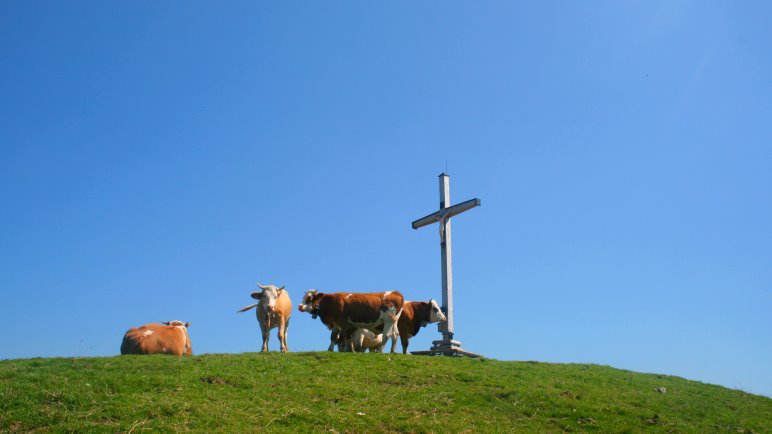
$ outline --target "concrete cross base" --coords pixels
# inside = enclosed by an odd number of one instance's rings
[[[478,358],[482,357],[481,355],[469,352],[461,348],[461,344],[459,341],[451,340],[439,340],[433,342],[431,349],[423,351],[412,351],[411,354],[416,355],[433,355],[456,356],[464,356],[474,358]]]
[[[456,349],[461,349],[461,342],[451,339],[443,339],[439,340],[432,341],[432,350]]]

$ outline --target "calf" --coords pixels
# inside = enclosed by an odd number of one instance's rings
[[[333,351],[337,346],[338,352],[353,352],[353,347],[352,342],[346,336],[345,338],[346,333],[336,328],[331,331],[330,340],[330,344],[328,347],[328,351]]]
[[[435,323],[447,320],[440,308],[433,299],[428,302],[405,302],[402,314],[398,321],[398,329],[403,351],[403,355],[407,353],[408,344],[410,338],[418,334],[420,328],[424,327],[429,323]]]
[[[256,307],[256,316],[261,330],[263,342],[261,352],[268,352],[268,347],[269,333],[271,329],[278,327],[278,336],[282,353],[287,352],[287,331],[292,308],[291,302],[287,292],[284,286],[278,288],[273,285],[262,286],[258,282],[257,286],[263,291],[251,293],[251,297],[258,300],[258,303],[246,306],[236,312],[243,312]]]
[[[376,334],[372,331],[361,328],[358,328],[352,335],[354,350],[358,352],[364,352],[368,349],[371,352],[377,352],[381,346],[383,339],[383,334]]]
[[[310,313],[314,319],[318,316],[324,325],[334,332],[339,331],[342,339],[350,339],[356,328],[363,328],[374,331],[382,327],[384,338],[379,348],[381,352],[387,340],[392,337],[392,344],[391,351],[395,352],[397,338],[399,334],[396,324],[401,314],[404,301],[402,294],[397,291],[391,291],[372,293],[335,293],[325,294],[313,289],[306,292],[301,303],[298,307],[299,311]]]
[[[164,322],[161,324],[146,324],[136,328],[131,328],[125,334],[121,346],[121,354],[170,354],[178,356],[187,355],[192,355],[192,348],[187,329],[190,324],[175,320],[170,322]]]

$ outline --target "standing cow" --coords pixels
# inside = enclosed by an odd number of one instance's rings
[[[430,323],[434,323],[446,321],[446,317],[434,299],[427,302],[405,302],[402,314],[398,321],[398,329],[403,351],[403,355],[407,353],[408,344],[410,338],[418,334],[421,328]]]
[[[287,344],[287,332],[292,306],[288,293],[283,286],[279,288],[273,285],[268,285],[264,286],[257,283],[262,292],[254,292],[250,295],[259,302],[245,307],[236,312],[243,312],[256,307],[256,316],[261,330],[263,342],[261,352],[268,352],[268,343],[270,330],[278,327],[278,336],[281,347],[281,352],[284,353],[288,351]]]
[[[165,322],[161,324],[146,324],[136,328],[132,328],[127,331],[124,336],[121,347],[121,354],[170,354],[178,356],[187,355],[192,355],[192,348],[187,329],[191,324],[176,320],[175,321]]]
[[[301,303],[298,307],[299,311],[310,313],[314,319],[318,316],[325,325],[333,332],[339,331],[342,339],[347,339],[349,347],[352,342],[351,338],[356,328],[364,328],[375,332],[381,329],[384,336],[379,348],[381,352],[387,340],[391,337],[392,341],[391,353],[395,352],[397,338],[399,334],[397,327],[397,322],[401,314],[404,301],[402,294],[397,291],[391,291],[371,293],[335,293],[325,294],[313,289],[306,292]]]

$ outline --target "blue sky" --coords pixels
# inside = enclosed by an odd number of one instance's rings
[[[231,353],[259,350],[258,327],[253,315],[234,312],[249,302],[256,283],[286,285],[295,304],[309,287],[331,292],[399,289],[411,300],[440,299],[439,235],[435,227],[412,230],[409,223],[438,207],[437,176],[448,167],[453,204],[479,196],[482,206],[453,219],[456,336],[466,349],[499,359],[603,364],[636,371],[665,373],[772,396],[772,55],[770,2],[336,2],[299,3],[93,2],[0,2],[0,291],[4,313],[0,318],[0,358],[115,355],[129,326],[174,319],[193,322],[190,331],[195,353]],[[320,323],[294,310],[288,338],[291,351],[325,350],[328,334]],[[426,348],[440,335],[430,326],[410,342],[413,349]]]

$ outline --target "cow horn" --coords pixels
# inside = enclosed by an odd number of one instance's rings
[[[281,286],[280,289],[279,287],[277,291],[281,291],[285,289],[285,285]]]
[[[265,287],[259,283],[257,283],[257,286],[261,288],[263,290],[264,290],[267,288]]]

